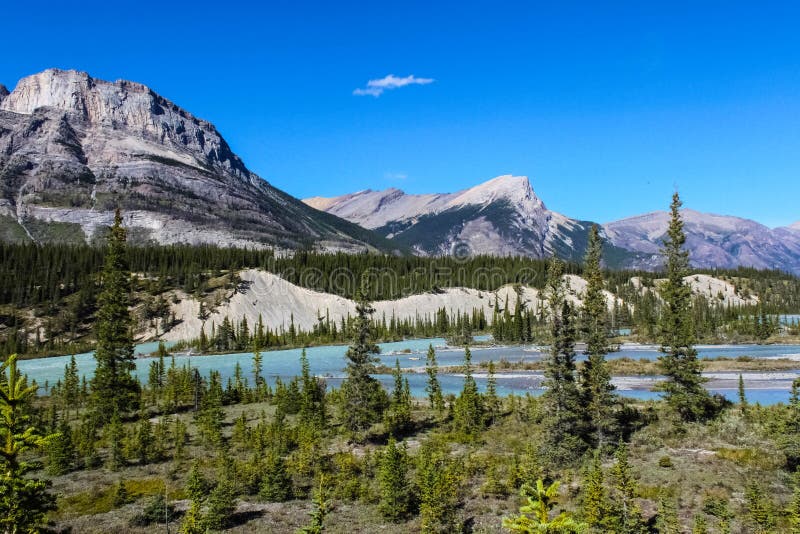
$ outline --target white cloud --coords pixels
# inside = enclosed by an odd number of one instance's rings
[[[388,172],[384,173],[384,179],[386,180],[395,181],[400,180],[404,180],[409,176],[405,173],[403,172]]]
[[[383,78],[377,79],[369,80],[365,88],[358,88],[353,91],[353,95],[361,96],[370,95],[374,97],[380,96],[384,91],[398,88],[410,85],[426,85],[434,82],[435,80],[431,78],[419,78],[412,75],[404,77],[399,77],[389,74]]]

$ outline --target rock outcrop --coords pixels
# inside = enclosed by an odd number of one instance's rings
[[[387,244],[356,225],[312,209],[266,182],[247,168],[212,124],[194,116],[142,84],[127,81],[107,82],[90,77],[87,73],[52,69],[20,80],[15,89],[0,102],[0,237],[41,240],[91,240],[99,227],[104,229],[114,208],[122,207],[138,239],[167,243],[204,243],[286,247],[314,245],[323,248],[358,250],[382,248]],[[19,225],[25,232],[14,231],[13,225]]]

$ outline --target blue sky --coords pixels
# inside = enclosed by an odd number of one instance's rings
[[[527,175],[548,207],[574,217],[603,222],[665,207],[677,185],[688,208],[749,217],[774,227],[800,219],[800,2],[431,2],[421,2],[188,2],[184,4],[161,2],[5,3],[0,18],[4,45],[0,60],[0,82],[12,88],[20,77],[51,67],[81,69],[101,78],[141,81],[198,116],[213,121],[250,168],[294,196],[333,195],[368,188],[400,187],[409,192],[445,192],[464,188],[501,174]],[[377,97],[353,92],[389,75],[434,80],[386,90]]]

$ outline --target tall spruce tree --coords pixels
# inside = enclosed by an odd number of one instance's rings
[[[301,353],[301,383],[300,420],[321,429],[325,427],[326,421],[325,398],[325,384],[312,375],[310,371],[310,367],[305,348]]]
[[[380,497],[379,510],[386,519],[397,522],[407,517],[411,510],[412,499],[411,488],[407,479],[408,465],[408,456],[404,445],[399,445],[391,437],[380,458],[378,477],[380,488]]]
[[[603,532],[607,531],[608,510],[609,505],[608,498],[604,483],[604,474],[601,462],[599,449],[595,451],[592,463],[585,478],[583,500],[583,518],[593,532]]]
[[[693,345],[695,341],[694,321],[692,313],[692,289],[683,281],[689,270],[689,252],[683,249],[686,241],[680,210],[682,205],[677,191],[673,196],[671,206],[671,217],[663,251],[666,261],[666,280],[659,290],[663,301],[660,325],[660,351],[664,354],[659,359],[662,370],[667,379],[663,386],[666,401],[684,421],[695,421],[715,416],[714,401],[703,386],[704,380],[701,373],[701,366]]]
[[[431,343],[428,349],[426,360],[426,372],[428,377],[426,389],[431,407],[438,413],[443,412],[445,407],[441,386],[437,377],[438,371],[438,366],[434,349]]]
[[[587,359],[581,371],[581,381],[583,397],[583,405],[589,418],[595,446],[602,448],[612,430],[613,423],[614,389],[605,356],[610,350],[607,339],[607,306],[605,296],[603,292],[604,284],[601,267],[602,243],[597,225],[593,225],[589,237],[589,241],[585,259],[584,276],[587,281],[587,286],[582,309],[587,348],[586,349]]]
[[[546,290],[549,303],[549,312],[551,345],[545,368],[545,392],[542,397],[548,412],[544,422],[547,437],[542,444],[544,453],[557,463],[575,459],[585,451],[588,445],[584,442],[585,426],[584,416],[580,412],[581,394],[576,380],[575,351],[575,331],[573,310],[565,298],[562,275],[563,263],[554,256],[549,264]]]
[[[352,343],[346,352],[347,364],[347,377],[342,386],[343,404],[342,417],[347,428],[355,432],[367,430],[372,424],[380,420],[383,412],[388,404],[388,396],[376,378],[370,375],[376,372],[375,365],[380,349],[374,342],[371,324],[371,318],[374,311],[368,298],[369,292],[368,277],[362,276],[356,307],[356,316],[353,322]]]
[[[7,533],[39,532],[47,512],[55,508],[55,498],[47,492],[48,483],[43,480],[27,478],[26,474],[35,470],[37,466],[24,458],[25,452],[46,446],[52,436],[46,436],[32,421],[30,414],[30,404],[37,391],[37,385],[28,385],[26,379],[17,369],[16,355],[11,355],[0,367],[0,531]]]
[[[411,424],[411,400],[408,391],[408,386],[407,379],[404,381],[398,358],[396,364],[393,372],[394,386],[388,410],[384,413],[384,422],[390,434],[397,436],[407,430]]]
[[[472,373],[471,352],[469,347],[465,347],[464,366],[463,364],[464,381],[461,393],[455,402],[453,423],[456,430],[469,439],[476,437],[484,427],[484,408],[483,401]]]
[[[130,311],[131,275],[126,258],[126,232],[122,225],[122,217],[118,209],[108,240],[108,247],[101,279],[103,288],[98,298],[97,327],[97,344],[95,355],[97,366],[91,385],[95,412],[100,421],[107,422],[113,413],[126,413],[138,409],[140,388],[138,383],[130,373],[135,369],[133,336],[132,331],[133,324]]]

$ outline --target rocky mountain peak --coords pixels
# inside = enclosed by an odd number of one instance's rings
[[[7,96],[9,95],[9,91],[4,84],[0,84],[0,103]]]
[[[108,83],[81,71],[52,69],[21,79],[13,91],[0,100],[0,239],[42,242],[67,235],[74,241],[90,240],[113,219],[114,208],[121,207],[137,240],[164,243],[213,243],[222,245],[295,247],[313,244],[331,250],[364,250],[391,247],[381,239],[348,222],[312,210],[298,200],[278,190],[249,170],[210,122],[198,118],[142,84],[123,80]]]
[[[135,153],[139,151],[152,152],[152,145],[165,145],[195,158],[198,166],[202,168],[212,167],[252,182],[253,177],[211,123],[197,118],[142,84],[123,80],[109,82],[91,77],[88,73],[72,70],[49,69],[20,80],[14,90],[0,102],[0,109],[24,115],[30,115],[42,108],[61,111],[92,128],[108,131],[120,131],[140,139],[151,147],[137,146],[125,147]]]
[[[476,186],[461,192],[453,194],[453,198],[449,202],[450,206],[479,205],[489,204],[500,201],[505,201],[516,207],[521,211],[529,214],[546,209],[543,203],[535,194],[527,176],[502,175],[482,183]]]

